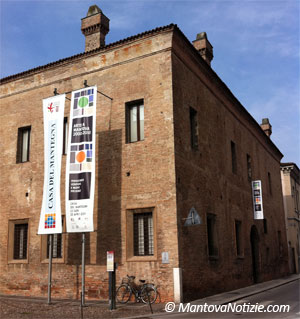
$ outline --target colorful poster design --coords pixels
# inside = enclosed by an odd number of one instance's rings
[[[63,135],[64,111],[65,99],[65,94],[63,94],[44,99],[43,102],[44,130],[44,181],[42,206],[38,231],[38,234],[49,234],[62,233],[61,203],[60,196],[60,186],[61,164],[63,141],[62,137]]]
[[[71,107],[70,113],[69,142],[70,140],[67,156],[66,183],[66,210],[67,232],[90,232],[94,230],[93,221],[94,190],[95,186],[95,136],[96,114],[96,107],[97,87],[91,87],[72,92]]]
[[[254,215],[254,219],[264,219],[263,211],[262,196],[262,190],[261,181],[259,180],[255,181],[252,181],[252,191],[253,201]]]

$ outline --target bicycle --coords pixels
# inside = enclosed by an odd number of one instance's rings
[[[137,302],[149,303],[151,304],[155,302],[157,298],[157,290],[154,284],[150,283],[146,283],[146,281],[144,280],[138,280],[140,281],[140,285],[135,284],[134,279],[135,281],[135,276],[128,276],[127,274],[127,278],[123,278],[121,285],[118,288],[116,293],[116,297],[118,302],[124,304],[128,302],[131,298],[132,294],[134,294],[135,300]]]

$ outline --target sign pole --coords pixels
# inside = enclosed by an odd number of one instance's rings
[[[82,236],[82,287],[81,302],[81,306],[84,307],[85,305],[85,234],[83,231]]]
[[[49,260],[48,277],[48,304],[51,304],[51,290],[52,272],[52,260],[53,242],[53,234],[50,234],[49,237]]]

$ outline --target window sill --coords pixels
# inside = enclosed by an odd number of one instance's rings
[[[12,260],[8,260],[8,264],[27,264],[29,263],[28,259],[10,259]]]
[[[62,264],[66,263],[65,262],[64,258],[52,258],[52,263]],[[44,259],[40,262],[43,264],[47,264],[49,263],[49,259]]]
[[[126,262],[142,262],[153,261],[157,261],[157,256],[153,255],[155,256],[134,256],[127,258]]]

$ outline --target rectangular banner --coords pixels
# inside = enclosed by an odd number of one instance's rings
[[[254,219],[264,219],[263,210],[262,195],[262,191],[261,180],[255,180],[257,181],[252,181],[252,189],[253,201],[254,215]]]
[[[67,232],[90,232],[94,231],[93,220],[94,192],[95,184],[95,148],[96,112],[97,86],[82,89],[72,92],[71,107],[70,112],[69,141],[67,157],[66,176],[66,218]]]
[[[44,130],[44,181],[42,206],[39,225],[38,234],[49,234],[62,233],[61,203],[60,196],[60,185],[61,165],[63,141],[64,110],[65,100],[65,94],[62,94],[48,98],[43,100]]]

